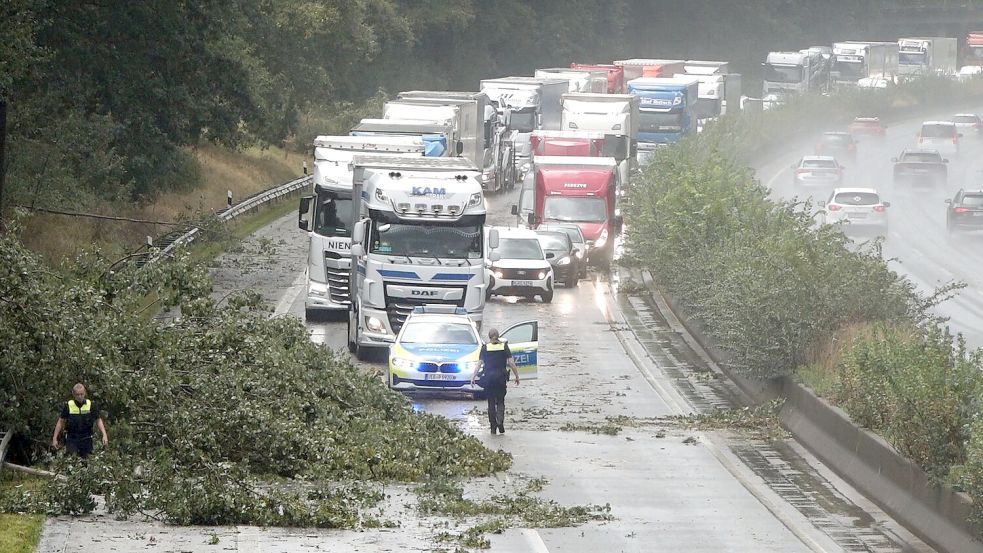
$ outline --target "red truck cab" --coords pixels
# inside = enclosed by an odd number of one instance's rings
[[[581,230],[589,246],[589,264],[608,268],[613,258],[614,240],[621,230],[621,217],[616,214],[617,193],[619,182],[618,162],[610,157],[555,156],[536,156],[535,161],[535,182],[534,209],[529,226],[534,227],[542,223],[576,223]]]
[[[607,89],[607,93],[612,94],[621,94],[625,93],[625,79],[624,68],[611,64],[589,64],[571,63],[570,68],[577,70],[602,70],[607,72],[608,85]]]

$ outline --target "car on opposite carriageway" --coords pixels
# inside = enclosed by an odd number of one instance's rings
[[[892,158],[894,164],[893,171],[894,183],[937,184],[946,182],[948,173],[947,165],[948,159],[943,158],[939,151],[927,149],[904,149],[898,157]]]
[[[827,224],[845,224],[844,231],[863,228],[869,228],[879,231],[882,235],[886,235],[888,230],[888,215],[887,210],[890,206],[889,202],[883,201],[876,189],[870,188],[835,188],[824,204],[823,221]]]
[[[401,391],[444,390],[480,394],[481,386],[471,385],[471,379],[478,367],[479,355],[483,342],[477,327],[464,308],[442,305],[425,305],[417,307],[410,313],[389,349],[387,383],[390,388]],[[501,338],[508,343],[516,362],[522,380],[537,378],[538,361],[538,321],[526,321],[510,326],[501,332]]]
[[[947,232],[952,233],[959,230],[983,230],[983,190],[970,190],[960,189],[953,198],[944,200],[947,205],[946,224]]]
[[[845,158],[855,159],[857,152],[857,142],[849,132],[824,132],[815,146],[815,155],[847,157]]]
[[[791,167],[793,171],[793,185],[810,185],[814,184],[838,186],[842,184],[844,167],[840,165],[834,157],[828,156],[805,156],[796,164]]]

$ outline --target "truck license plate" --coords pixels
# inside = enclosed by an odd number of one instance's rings
[[[455,374],[433,373],[425,374],[425,380],[455,380]]]
[[[524,280],[513,280],[511,285],[518,287],[529,287],[533,286],[533,282],[532,281]]]

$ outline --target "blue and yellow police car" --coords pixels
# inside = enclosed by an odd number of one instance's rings
[[[472,375],[478,367],[479,355],[483,341],[475,323],[467,314],[466,309],[450,306],[427,305],[416,307],[406,320],[389,351],[387,382],[390,388],[403,391],[440,389],[479,394],[483,389],[470,383]],[[501,333],[501,340],[508,342],[519,369],[520,379],[535,379],[538,375],[538,321],[528,321],[513,325]]]

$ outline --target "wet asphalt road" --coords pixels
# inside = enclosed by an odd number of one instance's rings
[[[967,286],[953,299],[938,306],[936,313],[950,318],[950,328],[964,334],[970,347],[983,347],[983,232],[976,231],[948,234],[946,230],[946,199],[952,198],[961,187],[983,189],[983,138],[967,135],[961,140],[959,156],[948,155],[948,182],[931,185],[893,184],[891,158],[899,155],[903,148],[916,146],[916,135],[922,120],[948,119],[955,111],[945,111],[889,127],[884,138],[861,137],[856,159],[840,159],[846,167],[844,185],[876,188],[883,198],[891,202],[889,213],[890,229],[883,246],[883,256],[889,260],[892,268],[907,277],[925,293],[951,282],[963,282]],[[801,156],[813,153],[807,147],[798,151],[791,151],[759,167],[759,178],[771,188],[775,197],[827,199],[833,187],[825,186],[794,186],[789,166]],[[870,239],[861,235],[856,240]],[[983,112],[982,106],[976,112]]]
[[[496,481],[543,477],[549,481],[541,495],[566,504],[609,504],[615,520],[573,528],[513,529],[491,537],[492,552],[592,552],[599,551],[675,552],[931,552],[791,442],[767,443],[730,433],[694,431],[668,418],[732,406],[735,393],[700,352],[693,350],[674,319],[661,313],[659,302],[650,297],[616,294],[618,283],[634,276],[593,274],[573,289],[558,289],[552,305],[496,297],[486,306],[485,325],[501,327],[533,318],[540,322],[540,379],[509,388],[506,436],[489,435],[482,402],[462,397],[428,394],[410,396],[418,409],[447,416],[490,446],[511,452],[516,466]],[[264,530],[253,528],[174,528],[146,522],[120,522],[104,517],[50,519],[46,525],[40,552],[88,550],[94,538],[108,551],[215,551],[208,543],[214,533],[225,551],[429,551],[436,547],[433,526],[405,512],[403,528],[357,532],[318,530]],[[306,234],[297,230],[293,213],[248,238],[242,250],[221,256],[213,270],[220,297],[237,288],[259,292],[281,316],[304,318],[303,302]],[[931,201],[908,201],[892,195],[892,229],[888,244],[906,254],[898,264],[932,282],[948,270],[980,279],[980,253],[962,253],[966,263],[938,257],[942,246],[955,255],[957,244],[972,243],[970,236],[946,242],[939,218],[945,193],[934,194]],[[346,322],[342,318],[307,322],[312,339],[345,355]],[[786,158],[762,166],[761,178],[782,194],[791,179]],[[489,197],[492,225],[513,222],[508,212],[518,193]],[[983,301],[966,303],[953,319],[982,330]],[[892,129],[887,142],[871,159],[889,159],[914,130]],[[953,167],[953,181],[971,170],[969,150]],[[875,176],[891,166],[879,161],[850,175]],[[621,430],[614,436],[592,432],[613,419]],[[383,371],[381,362],[357,364],[365,370]],[[918,219],[899,225],[898,212]],[[868,156],[868,145],[862,145],[861,156]]]

